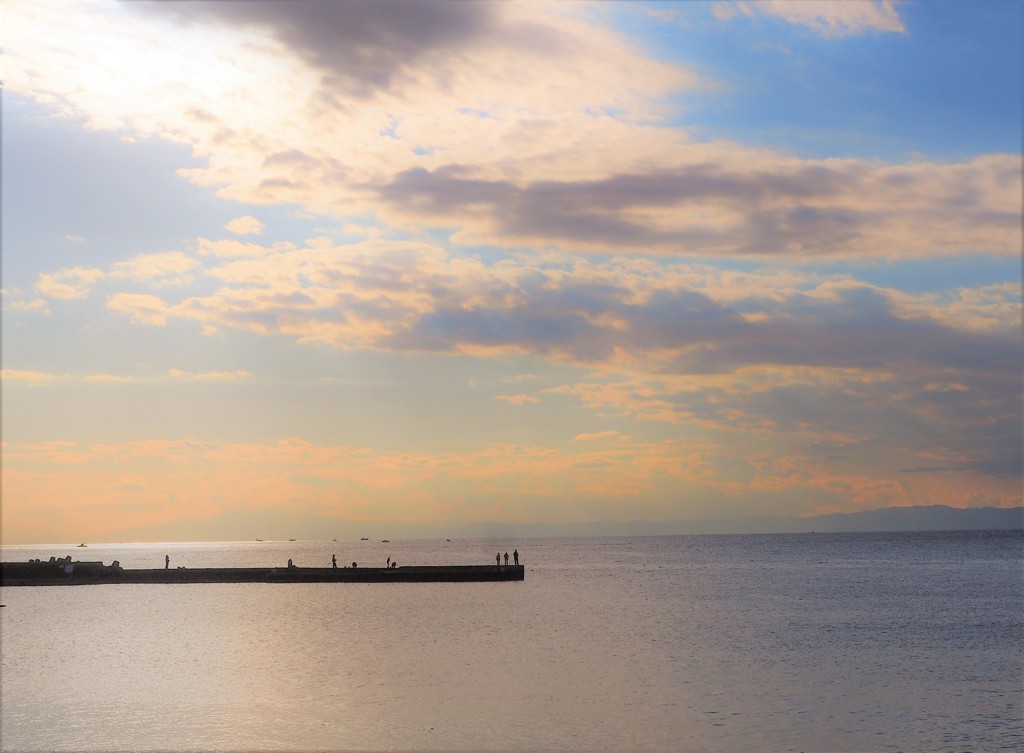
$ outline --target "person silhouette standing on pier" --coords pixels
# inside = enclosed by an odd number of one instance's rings
[[[519,557],[517,549],[513,552],[514,563],[517,567],[519,564]]]
[[[332,554],[332,567],[333,569],[337,569],[337,562],[336,555]]]
[[[496,566],[499,567],[500,567],[500,553],[496,554]]]
[[[505,566],[508,566],[509,556],[509,555],[506,551],[504,554],[504,562]]]
[[[169,555],[165,555],[165,569],[169,569]]]

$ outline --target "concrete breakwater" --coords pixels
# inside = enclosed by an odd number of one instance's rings
[[[411,566],[383,568],[357,567],[322,568],[289,566],[282,567],[139,569],[122,568],[117,561],[105,566],[102,562],[71,562],[69,558],[22,563],[0,562],[0,586],[33,586],[131,584],[246,583],[391,583],[523,581],[526,569],[521,565]]]

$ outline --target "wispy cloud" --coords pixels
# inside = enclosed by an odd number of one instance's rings
[[[513,394],[509,395],[497,395],[495,399],[517,406],[540,403],[542,399],[533,395],[523,394]]]
[[[28,301],[17,299],[12,300],[4,295],[4,308],[15,311],[38,312],[48,316],[51,313],[48,301],[42,298],[38,298]]]
[[[24,382],[36,385],[45,385],[61,377],[43,372],[9,369],[4,369],[0,371],[0,380],[7,381]]]
[[[739,0],[713,3],[712,11],[716,18],[725,21],[741,16],[750,17],[760,15],[779,18],[789,23],[806,26],[824,37],[844,37],[872,32],[891,33],[905,33],[906,29],[894,2],[890,0],[851,0],[847,2],[836,2],[832,0]]]
[[[572,438],[574,442],[588,442],[601,441],[625,438],[617,431],[611,429],[606,431],[587,433],[581,433]]]
[[[158,326],[164,326],[167,320],[169,307],[163,300],[153,295],[128,293],[117,293],[107,299],[106,306],[109,310],[129,316],[134,323]]]
[[[91,374],[83,377],[83,380],[87,382],[112,383],[129,383],[136,380],[131,377],[122,375],[108,374]]]
[[[140,254],[128,260],[116,263],[110,269],[109,274],[110,278],[126,278],[150,283],[157,287],[185,285],[193,281],[193,277],[189,272],[199,265],[194,259],[179,251],[167,251],[169,252]]]
[[[232,381],[249,378],[253,375],[247,371],[241,370],[191,373],[178,369],[170,369],[167,375],[175,379],[181,379],[203,381]]]

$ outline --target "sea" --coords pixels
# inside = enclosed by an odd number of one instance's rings
[[[132,568],[173,567],[268,566],[329,566],[332,558],[362,566],[493,563],[495,555],[518,550],[526,575],[521,583],[112,585],[4,588],[0,593],[0,748],[4,751],[669,751],[715,753],[746,751],[1024,751],[1024,532],[1001,532],[733,535],[390,541],[291,541],[3,547],[4,562],[64,556]]]

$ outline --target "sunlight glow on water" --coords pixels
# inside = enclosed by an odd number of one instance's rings
[[[165,553],[186,566],[279,565],[292,556],[299,566],[360,559],[367,566],[390,556],[403,564],[489,563],[494,553],[518,547],[528,570],[523,583],[433,584],[264,584],[101,586],[3,589],[1,682],[3,749],[99,750],[122,749],[254,750],[428,749],[867,750],[1011,749],[1024,743],[1021,721],[1022,623],[1021,535],[1010,533],[671,537],[500,541],[319,542],[91,547],[76,551],[6,547],[4,561],[55,556],[122,561],[124,567],[161,567]]]

